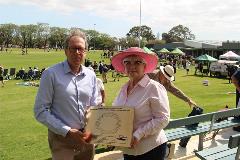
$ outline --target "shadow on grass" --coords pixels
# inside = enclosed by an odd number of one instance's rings
[[[47,158],[49,159],[44,159],[47,160],[52,160],[52,158]]]
[[[195,75],[193,74],[189,75],[184,75],[181,77],[188,77],[186,76],[197,77],[202,77],[207,78],[205,77],[210,78],[211,78],[214,79],[212,78],[217,79],[224,79],[229,80],[225,77],[223,77],[211,76],[204,74],[203,75],[199,74],[201,75],[197,74]]]
[[[233,85],[233,83],[225,82],[221,84],[229,84]]]

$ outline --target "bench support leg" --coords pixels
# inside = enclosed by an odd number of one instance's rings
[[[199,137],[198,152],[199,151],[203,150],[203,141],[205,136],[203,135],[205,134],[200,134]]]
[[[235,160],[239,160],[240,156],[239,158],[240,154],[240,147],[238,147],[237,152],[235,158]]]

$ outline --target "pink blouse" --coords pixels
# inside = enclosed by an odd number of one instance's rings
[[[127,89],[129,82],[124,85],[121,89],[119,94],[113,102],[113,106],[126,106],[134,108],[134,117],[133,136],[140,140],[138,144],[133,149],[129,148],[120,148],[125,154],[132,155],[141,155],[166,142],[167,140],[166,136],[164,132],[163,128],[167,126],[170,118],[170,111],[168,98],[166,90],[161,84],[155,81],[150,79],[146,74],[135,86],[131,91],[129,95],[127,95]]]

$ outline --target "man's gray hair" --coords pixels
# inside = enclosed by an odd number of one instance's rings
[[[70,40],[73,36],[77,36],[83,38],[83,39],[85,42],[85,48],[87,51],[88,47],[87,38],[85,33],[78,29],[73,29],[75,30],[70,31],[69,35],[67,36],[65,42],[64,47],[66,50],[69,46],[69,42]]]

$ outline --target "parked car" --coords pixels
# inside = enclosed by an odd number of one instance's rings
[[[225,77],[229,76],[228,75],[228,66],[234,66],[238,67],[239,61],[235,61],[223,60],[219,60],[215,62],[212,62],[210,65],[209,71],[210,69],[210,76]]]

